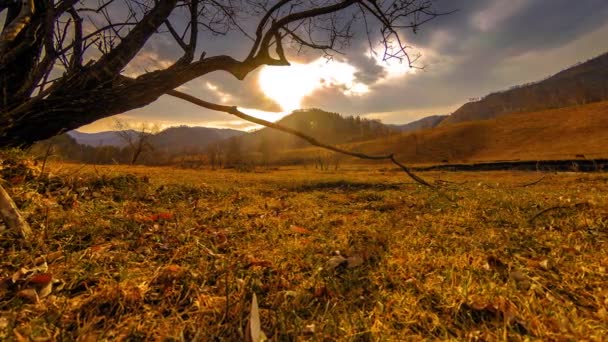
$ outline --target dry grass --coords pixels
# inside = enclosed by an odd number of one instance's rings
[[[243,340],[252,294],[258,295],[263,332],[273,340],[345,340],[349,341],[421,339],[510,340],[602,340],[608,333],[608,195],[607,174],[547,174],[541,182],[523,187],[544,175],[533,173],[425,173],[423,177],[442,180],[446,187],[440,194],[411,183],[401,173],[374,169],[327,172],[299,169],[254,173],[230,171],[200,171],[137,167],[98,167],[55,164],[51,169],[58,176],[38,179],[4,171],[7,186],[41,238],[27,245],[5,230],[0,237],[2,278],[9,278],[22,267],[31,269],[45,259],[55,282],[53,293],[38,300],[16,295],[32,284],[5,279],[0,294],[0,339],[81,340],[115,339],[138,340]]]
[[[608,101],[589,104],[534,112],[507,114],[491,120],[480,120],[442,126],[436,128],[360,143],[352,144],[351,148],[368,152],[381,154],[387,151],[395,152],[399,160],[408,163],[438,163],[444,161],[461,162],[508,160],[541,160],[574,159],[578,154],[590,159],[608,158],[608,119]]]

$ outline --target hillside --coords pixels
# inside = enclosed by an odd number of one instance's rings
[[[452,124],[467,121],[491,119],[505,113],[525,112],[564,107],[608,100],[608,53],[607,53],[558,73],[540,82],[514,87],[506,91],[491,94],[478,101],[466,103],[451,115],[442,121],[440,125]]]
[[[339,114],[327,112],[317,109],[295,111],[277,122],[281,125],[292,128],[325,142],[332,144],[348,143],[372,139],[398,132],[397,130],[374,120],[364,119],[357,117],[344,117]],[[308,143],[297,137],[269,128],[264,128],[257,131],[239,137],[237,141],[227,142],[227,144],[238,144],[243,152],[276,152],[282,150],[306,147]]]
[[[170,127],[150,137],[148,142],[157,150],[164,151],[170,153],[178,153],[186,151],[202,150],[210,144],[235,136],[243,134],[241,131],[230,129],[223,129],[200,127],[178,126],[180,127]],[[85,133],[77,131],[71,131],[67,134],[74,139],[78,144],[96,147],[105,146],[124,147],[128,144],[118,135],[116,131],[107,131],[95,133]],[[136,131],[128,130],[131,134],[136,135]]]
[[[389,125],[395,128],[400,131],[405,132],[411,132],[420,130],[433,128],[437,126],[443,120],[449,116],[447,115],[434,115],[428,116],[423,118],[406,124],[400,125]]]
[[[222,129],[202,127],[195,127],[181,126],[179,127],[172,127],[152,136],[149,141],[155,150],[164,151],[170,153],[176,153],[201,151],[210,144],[232,137],[241,135],[245,132],[231,129]]]
[[[608,157],[608,101],[596,103],[534,112],[507,114],[494,119],[468,122],[438,127],[413,133],[407,133],[348,145],[347,148],[372,154],[396,153],[398,158],[404,162],[417,164],[432,163],[510,160],[545,160],[549,159],[600,158]],[[313,159],[318,152],[314,149],[293,150],[285,154],[285,158],[297,156],[301,159]]]

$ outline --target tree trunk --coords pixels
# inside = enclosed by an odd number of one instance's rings
[[[7,110],[4,114],[0,112],[0,147],[12,146],[17,147],[27,147],[37,141],[47,139],[93,122],[102,118],[122,113],[129,110],[142,107],[151,103],[171,88],[171,84],[162,84],[160,81],[156,84],[146,86],[142,83],[134,82],[124,82],[120,80],[103,84],[96,83],[85,76],[83,80],[73,80],[58,93],[44,99],[35,100],[28,104]]]

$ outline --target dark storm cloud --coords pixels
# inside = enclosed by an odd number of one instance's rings
[[[358,70],[354,75],[357,81],[366,85],[373,84],[382,78],[386,76],[386,70],[380,66],[374,58],[368,53],[363,53],[356,51],[348,55],[347,62],[353,66]]]

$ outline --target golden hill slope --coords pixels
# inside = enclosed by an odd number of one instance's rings
[[[440,126],[462,122],[496,118],[501,115],[518,112],[528,112],[545,110],[608,100],[608,53],[599,56],[560,72],[542,81],[525,85],[513,87],[509,90],[493,93],[478,101],[466,103],[452,114],[443,120],[439,125]]]
[[[344,146],[350,149],[369,153],[382,154],[393,151],[401,161],[412,163],[471,162],[476,161],[569,159],[580,158],[581,154],[588,158],[608,158],[608,101],[590,104],[535,112],[509,114],[490,120],[483,120],[438,127],[413,133],[406,133]],[[287,155],[297,156],[301,158],[312,157],[319,153],[312,149],[291,150]]]

